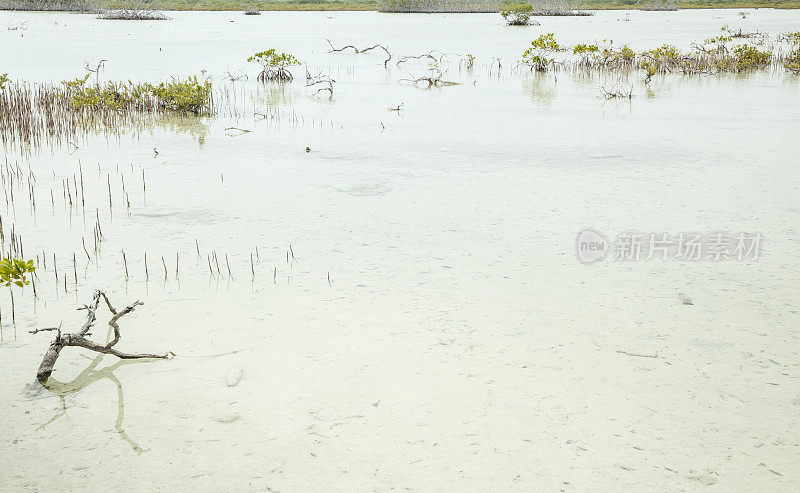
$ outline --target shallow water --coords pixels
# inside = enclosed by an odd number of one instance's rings
[[[760,9],[743,21],[735,11],[599,12],[593,17],[542,19],[542,27],[508,28],[498,15],[389,15],[374,13],[173,13],[169,22],[110,22],[83,15],[0,12],[0,26],[25,24],[25,30],[0,31],[0,70],[13,78],[57,82],[82,75],[85,62],[106,59],[102,79],[160,80],[204,71],[236,98],[218,100],[220,116],[198,120],[170,118],[139,133],[81,138],[74,146],[42,149],[26,158],[9,148],[5,158],[36,175],[36,213],[31,213],[24,184],[13,207],[1,206],[7,239],[12,222],[28,257],[40,256],[36,293],[15,294],[16,328],[10,324],[8,293],[1,294],[3,321],[0,374],[0,487],[11,490],[66,490],[108,487],[247,491],[488,490],[694,489],[795,491],[799,487],[797,244],[800,176],[795,141],[800,126],[800,80],[779,70],[745,76],[657,77],[646,87],[635,74],[633,101],[603,101],[597,88],[617,78],[596,73],[534,75],[514,66],[526,44],[541,33],[552,32],[564,44],[607,39],[642,50],[668,42],[684,47],[715,34],[723,24],[776,34],[800,27],[800,12]],[[765,241],[758,261],[605,260],[587,266],[576,257],[576,236],[589,227],[612,239],[619,233],[759,232]],[[52,376],[65,384],[46,390],[32,382],[51,335],[27,331],[54,325],[78,329],[94,289],[104,289],[117,308],[140,298],[145,304],[121,320],[121,351],[176,352],[174,360],[126,363],[68,347]],[[259,86],[246,56],[271,46],[298,55],[312,73],[329,73],[336,81],[333,101],[313,97],[297,67],[295,81],[283,89]],[[384,69],[381,54],[329,54],[326,37],[337,45],[385,43],[396,56],[438,50],[450,54],[445,77],[462,84],[425,91],[397,81],[426,71],[422,62]],[[86,206],[65,204],[61,183],[83,175]],[[93,229],[98,216],[104,236],[99,256],[93,255]],[[224,71],[248,70],[249,81],[225,84]],[[478,57],[472,72],[458,67],[465,51]],[[94,338],[103,340],[106,312],[101,313]],[[207,265],[210,252],[216,252],[221,271]],[[676,293],[687,293],[695,304],[683,306]]]

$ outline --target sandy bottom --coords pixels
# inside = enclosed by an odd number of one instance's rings
[[[376,59],[330,55],[318,47],[301,53],[338,74],[335,102],[315,101],[298,82],[277,94],[243,82],[243,113],[195,123],[173,122],[120,138],[86,137],[73,149],[46,149],[25,159],[7,150],[9,165],[35,173],[36,215],[25,198],[25,182],[13,208],[3,205],[3,225],[23,237],[26,257],[40,257],[36,300],[29,289],[16,295],[16,329],[10,323],[8,294],[1,292],[3,331],[0,355],[0,490],[45,491],[101,490],[298,491],[687,491],[797,491],[800,487],[798,252],[800,175],[795,142],[800,128],[798,79],[780,74],[696,79],[669,77],[637,88],[633,103],[605,103],[598,98],[599,75],[533,77],[523,72],[469,74],[451,69],[462,85],[427,92],[395,83],[414,68],[385,72]],[[612,240],[620,233],[758,232],[765,238],[758,261],[603,260],[587,266],[576,258],[576,236],[590,227]],[[50,391],[34,383],[35,371],[52,335],[27,333],[36,327],[78,328],[85,314],[75,310],[103,288],[118,308],[140,298],[145,304],[121,320],[121,351],[176,352],[172,360],[125,362],[68,347],[59,359]],[[86,205],[71,205],[62,198],[62,181],[83,175]],[[283,108],[272,123],[253,120],[252,102]],[[718,23],[715,13],[682,28],[697,39]],[[398,25],[377,23],[400,50],[405,16]],[[54,71],[82,66],[82,54],[70,49]],[[88,22],[75,33],[77,43],[105,25]],[[92,231],[99,217],[105,239],[95,255]],[[103,340],[108,312],[102,311],[93,337]],[[48,30],[34,26],[20,54]],[[254,131],[231,137],[230,125]],[[622,23],[599,13],[593,22]],[[207,267],[215,252],[221,269]],[[404,102],[401,114],[385,109]],[[776,13],[764,25],[781,25]],[[122,38],[108,48],[126,49]]]

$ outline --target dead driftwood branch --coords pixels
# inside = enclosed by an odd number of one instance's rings
[[[98,290],[95,293],[91,303],[79,309],[87,311],[86,321],[78,332],[72,333],[62,333],[60,327],[32,330],[31,334],[43,331],[57,331],[56,337],[51,343],[43,358],[37,373],[37,379],[40,383],[44,384],[53,372],[53,368],[62,349],[69,346],[80,347],[104,354],[110,354],[122,359],[133,359],[150,358],[167,359],[175,354],[170,352],[160,355],[145,353],[124,353],[113,348],[121,338],[118,320],[132,311],[138,306],[144,303],[137,301],[119,311],[114,308],[105,293]],[[90,331],[96,319],[96,313],[102,297],[112,315],[108,323],[113,330],[113,338],[105,345],[99,344],[85,337],[91,335]]]
[[[405,62],[409,60],[429,59],[431,63],[435,64],[439,64],[439,60],[431,52],[423,54],[419,55],[409,55],[403,56],[396,62],[396,66],[400,66],[400,64]]]
[[[387,67],[388,66],[388,62],[392,59],[392,55],[386,47],[382,45],[378,44],[363,49],[359,49],[355,46],[351,45],[347,45],[339,49],[335,48],[330,40],[326,39],[331,48],[330,52],[342,52],[348,49],[352,49],[357,54],[368,52],[375,49],[382,49],[386,53],[387,57],[384,62],[384,66]]]
[[[443,73],[437,70],[432,70],[431,75],[417,78],[409,78],[399,79],[398,82],[403,82],[412,83],[413,85],[427,89],[433,87],[438,87],[459,85],[459,83],[442,79]]]
[[[237,127],[228,127],[226,128],[225,129],[226,135],[233,137],[242,135],[253,132],[250,130]],[[234,132],[239,132],[237,133],[232,133]]]
[[[623,350],[616,350],[617,353],[624,354],[628,356],[636,357],[653,358],[658,358],[658,354],[657,353],[653,355],[640,353],[631,352]]]

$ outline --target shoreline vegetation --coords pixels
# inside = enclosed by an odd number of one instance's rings
[[[117,134],[121,128],[135,128],[141,120],[163,115],[210,116],[217,114],[219,105],[230,105],[230,85],[217,86],[216,95],[210,79],[200,80],[195,76],[155,83],[134,83],[130,81],[100,81],[99,75],[105,59],[93,67],[87,64],[85,76],[59,83],[14,81],[6,74],[0,74],[0,136],[4,149],[17,148],[24,154],[46,143],[51,147],[75,142],[81,134],[109,129]],[[637,52],[627,45],[616,45],[610,40],[569,46],[559,43],[554,33],[542,34],[524,50],[519,66],[511,71],[529,70],[533,73],[595,71],[618,78],[613,86],[601,85],[599,89],[605,99],[633,99],[634,84],[648,85],[654,77],[738,74],[782,69],[800,76],[800,31],[781,33],[774,36],[760,31],[748,32],[725,25],[710,37],[692,43],[690,49],[680,49],[666,42],[652,49]],[[275,48],[254,53],[246,60],[262,67],[257,79],[261,84],[291,82],[294,77],[288,68],[301,65],[301,61],[290,53],[279,53]],[[420,55],[400,55],[395,58],[397,67],[411,59],[425,59],[431,63],[428,76],[398,78],[397,82],[424,88],[458,85],[462,82],[443,80],[447,64],[455,62],[444,53],[433,54],[436,50]],[[306,86],[333,97],[333,80],[325,76],[312,76],[306,71]],[[393,57],[389,50],[379,45],[360,50],[351,44],[337,49],[329,41],[331,53],[352,49],[356,54],[380,47],[386,52],[385,68]],[[459,57],[458,68],[473,71],[475,57],[469,54],[460,55],[450,54]],[[228,74],[231,84],[247,74]]]
[[[401,13],[446,12],[498,12],[513,1],[476,0],[277,0],[138,0],[137,4],[152,10],[165,11],[239,11],[248,12],[271,11],[376,11]],[[115,1],[89,0],[0,0],[0,10],[39,11],[63,11],[96,13],[106,10],[114,10],[116,6],[126,4],[124,0]],[[674,5],[679,9],[756,9],[761,8],[800,9],[800,0],[677,0]],[[673,10],[647,8],[653,1],[643,0],[585,0],[570,6],[574,10]]]
[[[121,129],[134,127],[149,116],[178,115],[211,116],[216,114],[211,80],[199,80],[196,76],[151,83],[135,83],[128,81],[100,81],[97,76],[103,62],[88,71],[85,76],[56,84],[45,82],[11,81],[6,74],[0,74],[0,141],[5,150],[17,148],[24,153],[44,143],[54,146],[76,142],[80,133],[109,130],[117,134]],[[91,81],[93,72],[96,77]]]

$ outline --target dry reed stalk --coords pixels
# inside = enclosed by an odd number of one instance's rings
[[[82,237],[82,245],[86,255],[87,255],[88,260],[91,262],[91,257],[86,247],[85,243],[85,239],[86,238]]]

